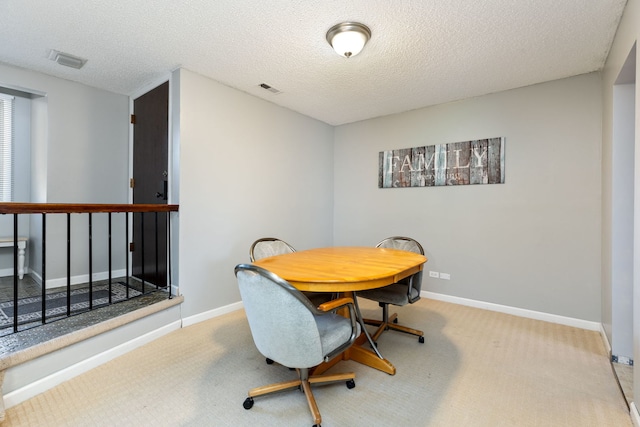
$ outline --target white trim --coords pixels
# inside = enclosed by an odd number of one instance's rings
[[[25,401],[64,382],[129,352],[141,346],[151,342],[169,333],[181,328],[181,321],[177,320],[165,326],[150,332],[82,361],[9,393],[4,396],[5,410]]]
[[[609,358],[611,359],[612,353],[612,349],[604,328],[604,325],[600,324],[600,335],[606,350]]]
[[[225,306],[192,316],[183,319],[183,327],[185,327],[220,316],[243,308],[242,301],[234,303]]]
[[[422,291],[421,296],[431,299],[462,305],[494,311],[532,319],[539,320],[600,332],[603,329],[601,323],[535,311],[486,302],[463,298],[426,291]]]
[[[46,289],[50,289],[64,287],[67,285],[67,281],[66,276],[62,278],[52,279],[48,279],[46,283]],[[83,274],[85,275],[71,276],[70,281],[71,285],[89,283],[89,274]],[[110,273],[106,272],[93,273],[93,281],[108,280]],[[111,272],[111,278],[126,277],[126,270],[122,269],[123,270],[115,270]],[[36,272],[32,270],[31,275],[37,283],[42,284],[42,277]]]
[[[15,85],[0,81],[0,85],[4,88],[20,92],[27,95],[32,95],[31,98],[33,98],[33,96],[41,97],[45,97],[47,96],[47,92],[39,91],[41,90],[36,90]]]
[[[630,409],[630,416],[631,416],[634,427],[640,427],[640,414],[636,405],[635,406],[635,402],[631,402]]]
[[[0,277],[7,277],[15,275],[14,274],[14,270],[12,266],[11,268],[1,269],[0,270]],[[24,274],[29,274],[29,269],[25,266],[24,270]]]
[[[174,296],[178,296],[180,295],[179,286],[175,285],[171,285],[171,295]]]

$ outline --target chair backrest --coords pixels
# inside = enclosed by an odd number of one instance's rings
[[[263,258],[278,255],[295,252],[295,249],[290,245],[281,239],[270,237],[266,237],[257,240],[250,246],[250,258],[251,262]]]
[[[259,351],[266,357],[290,368],[308,368],[320,364],[324,357],[319,330],[314,316],[315,308],[303,294],[280,277],[258,266],[240,263],[235,270],[244,307],[254,341]]]
[[[420,243],[413,239],[408,237],[398,236],[394,236],[382,240],[375,246],[377,247],[398,249],[412,252],[424,255],[424,250]]]
[[[394,236],[381,240],[375,247],[398,249],[412,252],[424,255],[424,250],[421,244],[414,239],[408,237],[398,236]],[[399,282],[407,285],[407,296],[409,303],[413,303],[419,300],[421,289],[423,272],[421,271]]]

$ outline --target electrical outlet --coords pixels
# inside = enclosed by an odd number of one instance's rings
[[[429,277],[438,278],[440,277],[439,273],[435,271],[429,271]]]
[[[623,356],[618,356],[614,355],[613,357],[612,355],[612,360],[617,363],[634,366],[633,365],[633,359]]]
[[[448,273],[440,273],[440,278],[446,280],[450,280],[450,274]]]

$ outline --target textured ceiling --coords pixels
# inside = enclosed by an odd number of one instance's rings
[[[134,94],[177,68],[184,67],[222,83],[333,125],[337,125],[600,70],[603,66],[617,28],[626,0],[350,0],[109,0],[0,0],[0,61],[126,95]],[[325,38],[326,30],[341,21],[357,21],[368,25],[373,36],[360,55],[347,59],[334,53]],[[64,67],[48,59],[50,48],[88,59],[81,71]],[[263,82],[281,91],[278,95],[259,87]],[[6,83],[0,74],[0,84]]]

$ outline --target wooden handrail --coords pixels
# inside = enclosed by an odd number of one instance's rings
[[[177,212],[179,209],[179,205],[169,204],[82,204],[60,203],[23,203],[10,202],[6,203],[0,203],[0,214],[24,214],[47,213],[93,213],[126,212]]]

